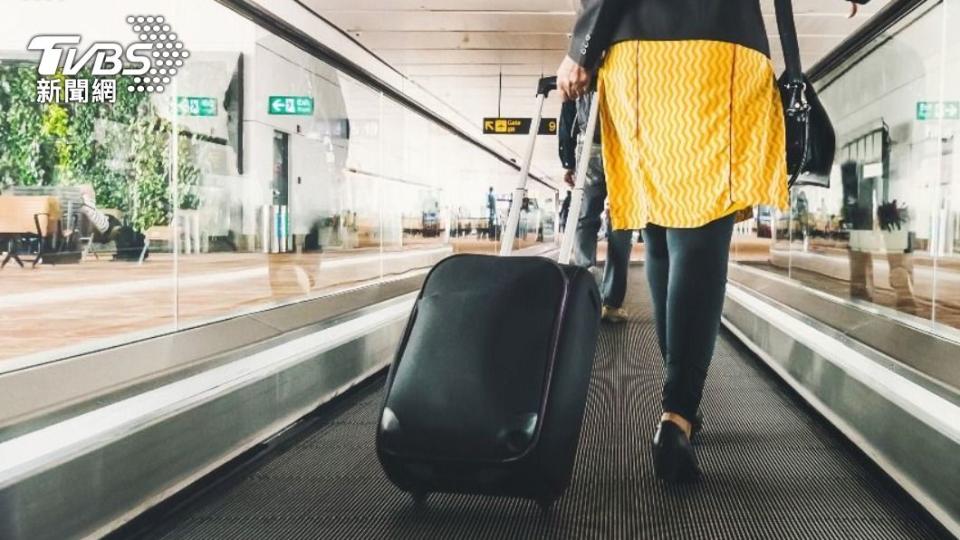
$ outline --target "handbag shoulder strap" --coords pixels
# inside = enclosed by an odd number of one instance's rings
[[[803,76],[799,45],[791,0],[775,0],[776,17],[786,69],[787,78],[789,82],[802,82]]]

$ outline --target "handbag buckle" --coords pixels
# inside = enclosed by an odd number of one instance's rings
[[[807,85],[805,81],[800,80],[798,81],[791,81],[786,84],[787,89],[792,90],[790,104],[786,112],[789,117],[799,117],[804,118],[810,112],[810,106],[806,97],[806,91]]]

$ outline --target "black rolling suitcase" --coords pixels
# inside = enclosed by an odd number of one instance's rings
[[[594,279],[586,270],[540,257],[500,257],[477,255],[456,255],[438,263],[428,275],[410,318],[388,378],[387,391],[377,431],[377,456],[392,483],[421,501],[431,491],[524,497],[534,499],[545,508],[564,492],[570,480],[582,422],[600,322],[601,299]],[[504,254],[510,254],[533,146],[532,141],[504,234]],[[585,173],[585,165],[572,200],[567,231],[575,231]],[[538,115],[555,79],[542,80],[538,94]],[[569,260],[572,243],[564,239],[560,260]],[[593,127],[597,110],[592,111]]]

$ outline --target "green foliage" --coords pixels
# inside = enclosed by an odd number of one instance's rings
[[[115,104],[71,104],[71,117],[68,129],[68,138],[76,143],[70,145],[72,165],[71,175],[61,179],[61,183],[78,184],[91,184],[97,196],[98,205],[107,208],[118,208],[128,215],[136,212],[136,203],[129,180],[131,176],[126,158],[127,152],[124,148],[129,142],[125,131],[131,129],[130,120],[137,118],[137,111],[147,100],[146,95],[120,91]],[[117,80],[118,89],[126,86],[130,83],[125,77]]]
[[[172,125],[160,116],[148,95],[118,90],[116,104],[79,103],[65,104],[39,104],[36,99],[37,74],[34,66],[0,65],[0,189],[17,185],[92,184],[99,206],[122,210],[137,230],[171,223],[175,191],[179,208],[192,209],[198,206],[197,188],[202,173],[194,164],[191,138],[183,133],[177,134],[177,190],[173,189],[170,173],[173,169]],[[117,80],[118,89],[124,89],[131,82],[122,77]],[[89,73],[81,73],[78,77],[89,78]]]
[[[51,104],[44,109],[41,133],[52,142],[54,150],[54,162],[53,166],[55,175],[54,180],[65,174],[69,174],[71,167],[71,144],[67,137],[68,133],[69,115],[65,107],[58,104]]]
[[[36,101],[36,86],[37,74],[33,66],[2,65],[0,69],[0,189],[15,185],[44,185],[52,182],[53,145],[50,137],[43,135],[43,111]]]
[[[136,209],[132,218],[134,225],[142,231],[156,224],[168,224],[172,217],[175,194],[173,184],[169,179],[169,172],[173,166],[171,147],[172,125],[156,115],[149,104],[143,104],[135,122],[124,133],[129,145],[126,152],[131,170],[131,195],[137,201],[134,205]],[[198,203],[196,189],[201,173],[191,162],[191,139],[181,133],[177,138],[178,183],[176,187],[177,206],[182,209],[195,209]]]

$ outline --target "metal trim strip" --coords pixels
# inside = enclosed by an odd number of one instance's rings
[[[728,285],[727,292],[728,297],[746,307],[809,348],[813,352],[831,361],[853,377],[868,386],[879,391],[920,420],[948,436],[960,446],[960,407],[918,384],[894,372],[883,367],[872,359],[837,339],[790,315],[787,310],[762,300],[755,295],[736,285]]]
[[[751,313],[759,320],[765,321],[820,358],[830,363],[880,396],[899,407],[930,428],[960,444],[960,407],[883,367],[854,348],[790,314],[791,308],[776,305],[737,285],[727,284],[727,298]],[[949,510],[912,479],[910,475],[886,457],[883,451],[856,428],[817,396],[814,389],[808,387],[794,377],[784,366],[725,315],[721,318],[724,325],[730,331],[806,401],[885,471],[953,534],[960,534],[960,524]],[[932,407],[928,411],[923,406]]]
[[[106,406],[4,442],[0,444],[0,489],[124,437],[144,427],[287,368],[359,337],[389,323],[407,317],[413,304],[413,294],[408,294],[400,301],[348,320],[336,325],[233,362]]]
[[[406,272],[397,276],[385,276],[374,281],[348,286],[320,296],[307,296],[299,299],[269,302],[239,311],[178,327],[171,323],[151,329],[126,333],[111,337],[91,341],[85,344],[70,346],[27,355],[4,361],[0,366],[0,377],[28,369],[32,369],[88,355],[94,355],[118,348],[157,339],[168,338],[180,332],[198,330],[228,321],[245,317],[254,317],[271,311],[323,300],[412,278],[421,275],[425,275],[429,269],[425,268]],[[326,263],[326,268],[350,265],[336,259],[332,259]]]
[[[839,305],[856,309],[875,316],[885,317],[903,325],[936,338],[952,342],[960,346],[960,330],[934,321],[930,321],[882,306],[862,301],[842,298],[780,275],[758,269],[745,264],[735,264],[734,267],[738,270],[780,283],[810,294]]]

